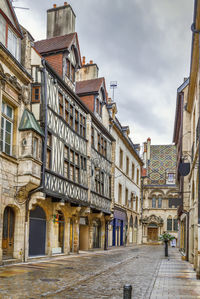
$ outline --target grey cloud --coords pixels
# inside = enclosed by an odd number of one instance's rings
[[[149,136],[148,131],[154,135],[154,143],[160,143],[161,134],[163,143],[165,134],[167,140],[171,140],[173,132],[173,119],[175,111],[176,91],[184,77],[188,75],[190,66],[191,32],[190,28],[193,14],[193,1],[183,0],[111,0],[77,0],[68,2],[72,5],[77,17],[76,31],[78,32],[81,51],[82,55],[86,56],[87,61],[91,59],[97,63],[100,69],[100,75],[105,76],[108,90],[110,81],[118,80],[118,88],[116,92],[116,98],[118,102],[119,118],[139,131],[146,134],[137,137],[141,142]],[[17,12],[20,17],[20,21],[25,27],[30,26],[30,32],[34,31],[35,39],[45,38],[46,26],[46,10],[55,4],[62,5],[64,1],[58,0],[39,1],[23,0],[24,5],[31,8],[30,12]]]

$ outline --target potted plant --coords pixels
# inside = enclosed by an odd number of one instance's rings
[[[168,233],[169,232],[165,232],[159,236],[159,241],[163,241],[165,245],[165,257],[168,257],[168,242],[174,239],[175,237]]]

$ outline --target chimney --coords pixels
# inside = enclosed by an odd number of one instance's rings
[[[65,1],[63,6],[61,6],[57,7],[55,3],[52,9],[47,10],[47,38],[51,38],[57,36],[61,36],[75,32],[75,22],[76,16],[71,6],[66,2]]]
[[[96,65],[93,61],[94,60],[90,60],[90,62],[86,64],[85,63],[85,57],[83,57],[82,64],[82,68],[78,70],[77,69],[76,76],[76,81],[80,81],[96,79],[98,78],[99,67],[98,69],[97,63]]]
[[[151,143],[151,139],[150,136],[147,140],[147,160],[150,160],[150,149]]]

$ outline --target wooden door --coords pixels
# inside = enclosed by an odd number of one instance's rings
[[[158,239],[158,228],[148,228],[148,240],[151,241],[157,241]]]
[[[3,235],[2,244],[3,254],[3,258],[11,258],[13,257],[14,241],[14,231],[15,217],[13,209],[10,207],[6,207],[4,212],[3,223]]]

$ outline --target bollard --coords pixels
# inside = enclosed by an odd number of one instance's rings
[[[132,297],[132,286],[128,284],[126,284],[125,286],[124,284],[123,291],[123,299],[131,299]]]

